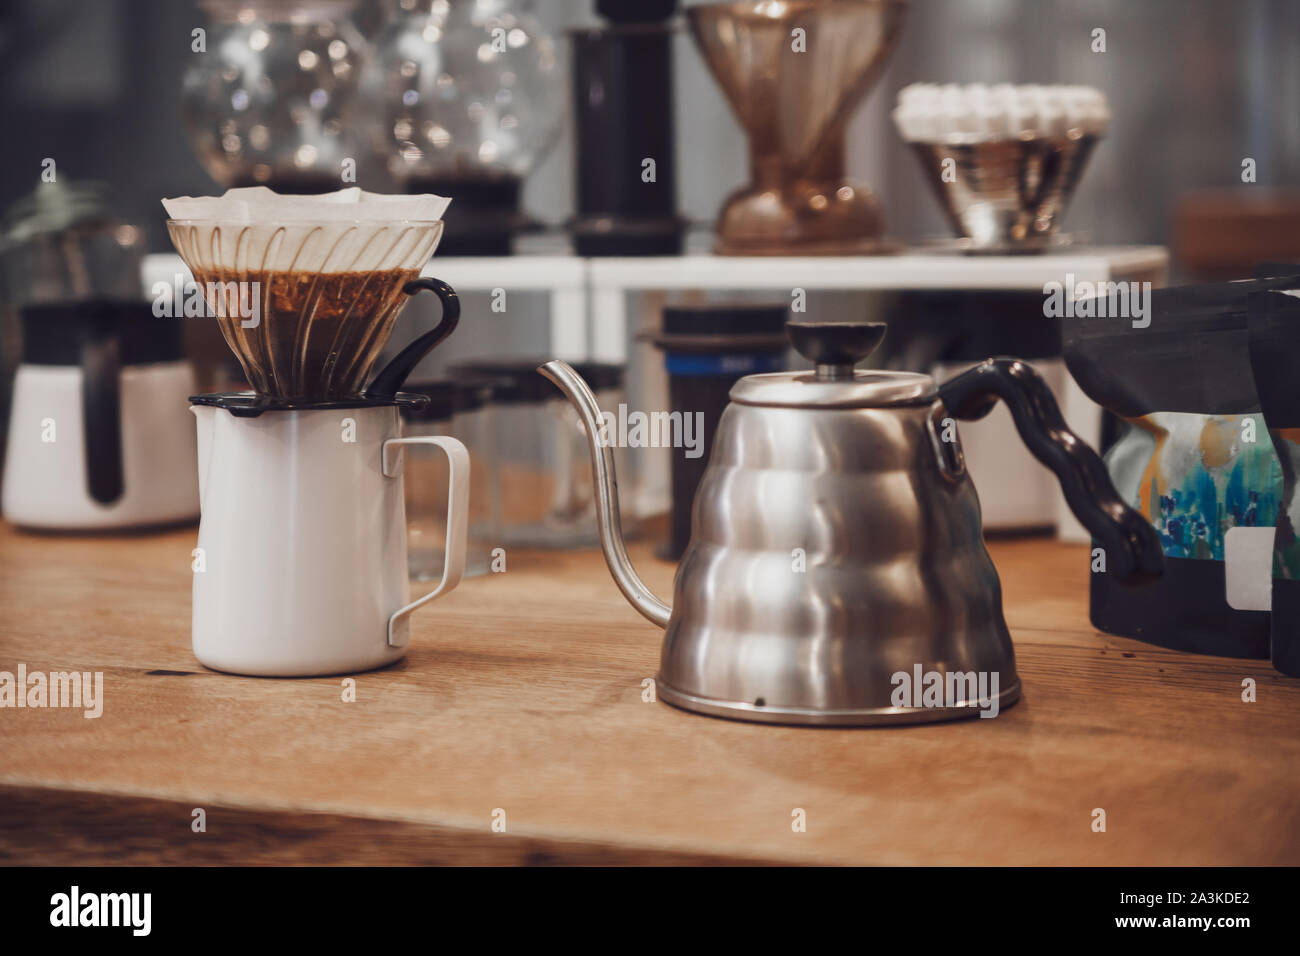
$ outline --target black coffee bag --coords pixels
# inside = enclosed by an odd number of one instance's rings
[[[1283,473],[1262,415],[1251,364],[1248,301],[1252,293],[1300,285],[1300,279],[1276,278],[1159,289],[1142,297],[1120,283],[1110,284],[1088,303],[1074,303],[1061,317],[1067,366],[1085,393],[1125,423],[1105,457],[1110,476],[1123,497],[1158,529],[1167,560],[1163,577],[1141,587],[1118,587],[1100,570],[1090,576],[1091,622],[1101,630],[1183,650],[1229,656],[1269,657],[1268,567],[1283,495]],[[1123,307],[1126,303],[1146,304],[1146,310]]]

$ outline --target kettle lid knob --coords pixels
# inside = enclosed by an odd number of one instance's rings
[[[817,366],[816,374],[819,379],[852,378],[854,365],[871,354],[884,338],[887,326],[883,323],[860,323],[837,321],[789,321],[786,325],[786,332],[794,348]]]

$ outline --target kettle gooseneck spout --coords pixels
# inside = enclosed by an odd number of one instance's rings
[[[654,595],[638,576],[626,551],[621,525],[616,474],[612,450],[600,438],[601,429],[600,410],[590,389],[580,375],[567,363],[556,360],[541,365],[537,371],[556,385],[575,408],[585,428],[592,460],[593,481],[596,498],[596,517],[602,549],[611,574],[620,590],[637,611],[662,629],[667,626],[672,608]]]

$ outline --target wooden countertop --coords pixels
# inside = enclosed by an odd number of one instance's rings
[[[1263,662],[1192,656],[1098,634],[1087,623],[1085,549],[1040,539],[992,542],[1025,689],[1023,701],[994,720],[876,729],[787,728],[715,720],[642,701],[642,681],[656,672],[660,634],[623,602],[597,554],[511,554],[507,573],[468,580],[448,598],[415,614],[410,656],[394,668],[356,676],[356,703],[343,703],[340,678],[280,680],[224,676],[197,665],[189,646],[191,529],[123,538],[26,535],[0,526],[0,670],[103,670],[105,704],[99,720],[68,709],[0,709],[0,863],[240,863],[786,862],[912,864],[1300,864],[1300,681],[1284,679]],[[638,543],[631,550],[648,584],[667,596],[673,570]],[[1240,700],[1245,677],[1258,683],[1258,702]],[[1092,810],[1106,810],[1107,832],[1092,832]],[[806,832],[791,832],[793,809],[806,811]],[[206,812],[206,833],[191,829],[195,807]],[[506,833],[491,829],[497,808],[505,811]]]

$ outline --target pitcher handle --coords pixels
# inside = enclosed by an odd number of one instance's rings
[[[1123,583],[1136,583],[1161,575],[1164,567],[1162,546],[1154,527],[1139,513],[1125,504],[1116,492],[1101,458],[1066,425],[1048,385],[1032,367],[1017,359],[989,359],[950,380],[938,389],[939,399],[955,418],[974,421],[986,415],[1001,397],[1010,410],[1019,435],[1032,454],[1055,473],[1072,512],[1089,531],[1104,550],[1110,571]]]
[[[390,617],[388,625],[388,644],[393,647],[406,647],[409,643],[409,617],[414,610],[453,590],[462,580],[464,570],[468,511],[470,458],[466,447],[456,438],[437,436],[413,436],[386,440],[382,445],[383,472],[386,477],[394,478],[401,475],[400,458],[401,447],[406,445],[425,444],[437,446],[446,454],[450,466],[449,477],[445,551],[442,579],[435,589],[398,610]]]
[[[405,284],[402,289],[403,293],[410,296],[422,291],[432,291],[439,298],[442,308],[442,318],[434,329],[411,342],[378,373],[365,391],[368,398],[390,398],[395,395],[418,364],[429,352],[454,331],[459,321],[461,310],[457,293],[451,286],[435,278],[418,278]]]

